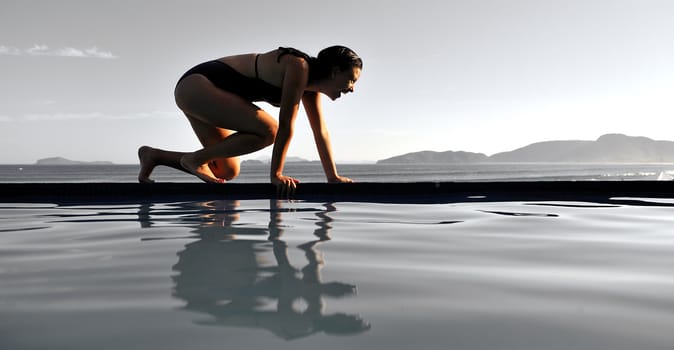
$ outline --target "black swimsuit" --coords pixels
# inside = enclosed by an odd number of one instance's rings
[[[280,106],[282,92],[281,88],[273,85],[259,78],[258,73],[258,54],[255,59],[255,78],[247,77],[240,73],[224,62],[217,60],[210,61],[202,63],[188,70],[178,81],[179,82],[186,77],[193,74],[200,74],[204,76],[216,86],[221,89],[235,94],[249,101],[265,101],[275,106]],[[278,61],[282,55],[287,54],[297,55],[306,59],[308,56],[294,49],[282,48],[277,61]]]

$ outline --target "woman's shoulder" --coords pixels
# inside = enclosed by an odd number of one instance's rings
[[[303,55],[300,51],[290,48],[281,47],[267,52],[260,55],[266,56],[260,58],[260,61],[264,61],[277,66],[284,71],[288,69],[297,70],[309,70],[310,57]]]
[[[274,51],[278,53],[278,60],[279,60],[284,56],[288,55],[289,56],[300,58],[309,61],[312,59],[309,55],[301,51],[291,47],[279,47],[278,49],[274,50]]]

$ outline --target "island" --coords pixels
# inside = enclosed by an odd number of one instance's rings
[[[264,158],[262,159],[250,159],[244,160],[240,163],[243,165],[251,165],[270,164],[272,159],[268,158]],[[315,161],[308,160],[300,157],[289,156],[285,158],[285,163],[310,163]]]
[[[107,161],[93,161],[89,162],[85,161],[77,161],[68,159],[61,157],[51,157],[49,158],[45,158],[37,160],[35,164],[38,165],[60,165],[58,166],[67,165],[113,165],[114,163]]]
[[[606,134],[593,141],[587,140],[569,140],[537,142],[511,151],[497,153],[489,156],[479,153],[456,151],[437,152],[431,151],[415,152],[380,160],[376,163],[384,164],[389,163],[402,163],[407,164],[420,163],[529,163],[674,163],[674,141],[659,141],[644,137],[636,137],[619,134]]]

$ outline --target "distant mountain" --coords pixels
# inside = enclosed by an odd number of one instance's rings
[[[241,163],[243,165],[256,165],[267,164],[267,163],[261,160],[252,159],[242,160]]]
[[[270,164],[272,159],[268,158],[261,158],[259,159],[251,159],[242,161],[242,164]],[[289,156],[285,158],[285,163],[301,163],[314,162],[300,157]]]
[[[599,163],[627,163],[631,162],[638,163],[674,162],[674,141],[657,141],[644,137],[633,137],[620,134],[606,134],[594,141],[552,141],[535,143],[509,152],[498,153],[491,156],[489,161],[498,162],[579,162],[588,163],[592,162]]]
[[[300,157],[296,157],[290,156],[288,157],[286,157],[285,162],[288,163],[298,163],[311,162],[308,160]]]
[[[484,154],[459,151],[458,152],[450,151],[443,152],[427,151],[422,151],[420,152],[414,152],[377,161],[377,163],[396,163],[400,164],[413,163],[469,163],[488,162],[490,158]]]
[[[594,141],[571,140],[565,141],[548,141],[535,143],[512,151],[498,153],[488,157],[478,153],[460,152],[433,152],[427,151],[411,153],[382,160],[377,163],[459,163],[482,162],[514,162],[518,163],[531,162],[551,162],[608,163],[645,163],[674,162],[674,141],[658,141],[643,137],[633,137],[620,134],[606,134]],[[452,157],[452,155],[464,155],[469,155],[462,161],[460,156]]]
[[[112,165],[112,162],[104,161],[96,161],[92,162],[76,161],[60,157],[51,157],[37,160],[36,165]]]

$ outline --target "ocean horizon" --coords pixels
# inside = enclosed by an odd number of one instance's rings
[[[485,163],[463,164],[399,164],[360,163],[356,164],[337,164],[340,175],[349,177],[358,182],[442,182],[465,181],[612,181],[671,180],[674,173],[674,163],[610,164],[586,163]],[[66,165],[2,164],[0,168],[0,183],[117,182],[137,182],[139,164],[85,165]],[[320,162],[298,162],[286,164],[284,174],[298,178],[301,182],[326,182]],[[232,183],[265,183],[269,181],[269,164],[246,162],[242,164],[240,175]],[[195,176],[162,166],[156,168],[151,178],[159,182],[201,182]]]

